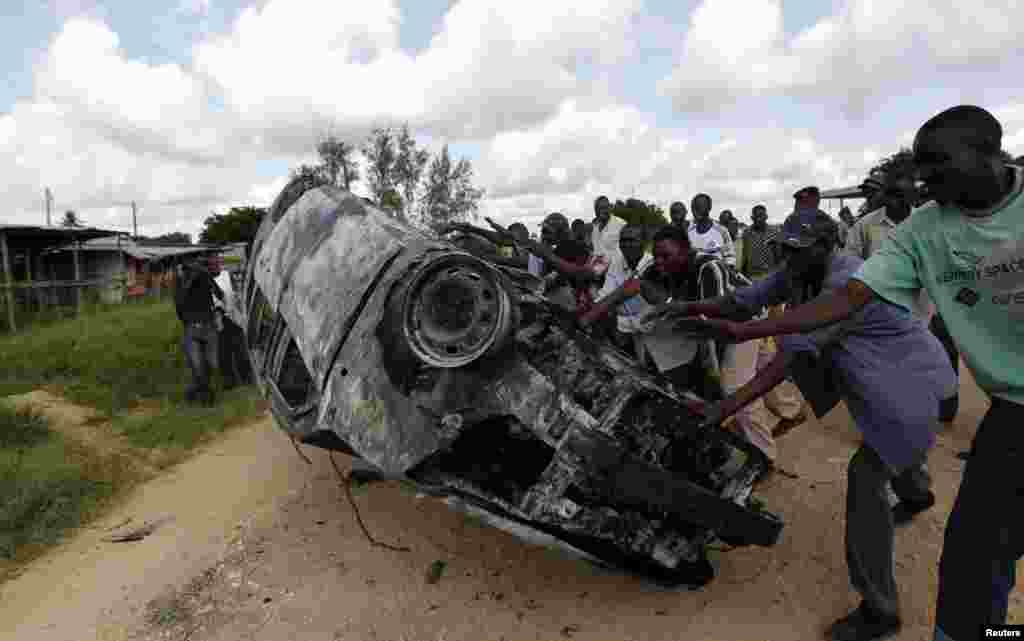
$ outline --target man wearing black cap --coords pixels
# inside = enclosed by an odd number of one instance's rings
[[[777,319],[740,324],[717,321],[706,326],[738,340],[812,330],[861,315],[867,307],[883,300],[909,310],[919,290],[926,290],[957,343],[979,386],[992,397],[992,404],[978,428],[946,530],[939,570],[935,641],[963,641],[976,638],[985,624],[1005,624],[1018,561],[1024,554],[1024,486],[1024,429],[1024,310],[1024,170],[1005,163],[1001,154],[1002,126],[991,113],[977,106],[960,105],[937,114],[918,129],[913,146],[914,162],[934,202],[920,208],[896,229],[891,239],[865,263],[843,289]],[[886,363],[891,368],[904,367],[896,355]]]
[[[820,189],[816,186],[807,186],[795,192],[793,196],[795,200],[795,211],[818,211],[820,204]]]
[[[843,398],[865,440],[849,463],[845,539],[847,562],[852,585],[862,595],[862,606],[830,627],[827,636],[837,641],[866,641],[888,637],[900,628],[898,593],[893,572],[894,523],[886,489],[890,481],[900,500],[917,503],[934,500],[920,467],[935,439],[933,428],[938,415],[939,399],[947,397],[956,382],[941,344],[908,310],[878,299],[848,319],[801,334],[782,336],[779,355],[748,384],[707,411],[706,424],[716,424],[773,388],[792,370],[799,386],[819,418]],[[813,215],[790,216],[778,237],[786,259],[786,266],[768,277],[725,298],[678,306],[673,312],[687,316],[729,317],[737,306],[749,309],[784,303],[798,310],[813,300],[842,289],[864,262],[859,258],[837,252],[838,230],[836,222],[821,211]],[[690,328],[716,330],[728,321],[689,321]],[[729,332],[722,332],[725,338],[736,340]]]

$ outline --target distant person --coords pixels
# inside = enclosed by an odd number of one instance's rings
[[[751,210],[751,225],[741,237],[740,272],[753,282],[764,279],[782,267],[782,257],[774,245],[780,230],[767,224],[767,211],[765,205],[757,204]],[[779,437],[806,419],[803,411],[804,399],[794,384],[788,381],[783,381],[764,397],[764,404],[774,415],[768,422],[767,428],[773,437]],[[778,351],[778,346],[773,336],[758,340],[758,348],[756,370],[761,371],[771,363]],[[769,317],[781,315],[786,305],[781,304],[768,307]]]
[[[247,354],[244,334],[236,319],[240,320],[238,313],[239,301],[229,272],[221,269],[213,272],[216,284],[224,294],[223,299],[214,298],[215,318],[219,333],[218,340],[218,357],[219,365],[224,381],[224,389],[229,390],[241,384],[253,384],[253,378],[249,358]]]
[[[586,222],[582,219],[577,218],[571,222],[571,235],[576,241],[588,242],[588,231]]]
[[[218,269],[217,261],[210,260],[205,263],[195,262],[186,263],[181,269],[175,293],[176,312],[184,327],[182,346],[185,357],[192,374],[192,380],[185,393],[186,401],[213,405],[214,395],[211,385],[212,372],[218,365],[218,333],[215,321],[213,302],[215,296],[223,302],[224,294],[214,281],[211,272]]]
[[[691,207],[694,220],[688,231],[692,247],[699,253],[711,255],[721,260],[730,267],[736,268],[736,255],[731,235],[725,227],[715,222],[711,217],[712,200],[709,195],[702,193],[694,197],[691,202]]]
[[[681,228],[685,230],[689,229],[690,223],[687,219],[687,209],[685,204],[679,201],[671,203],[669,214],[671,225]]]
[[[613,331],[616,344],[622,349],[636,358],[642,352],[636,342],[639,336],[641,316],[648,310],[648,305],[640,295],[628,298],[621,296],[620,288],[628,280],[638,278],[653,264],[653,255],[645,249],[645,231],[642,225],[629,223],[620,232],[620,259],[613,262],[592,307],[580,319],[583,326],[589,326],[617,307],[616,326]]]
[[[840,221],[839,230],[839,239],[840,247],[842,248],[846,246],[848,237],[850,231],[856,223],[856,219],[848,206],[844,206],[840,209],[839,216]]]
[[[619,237],[621,230],[626,224],[624,220],[612,214],[612,206],[608,197],[601,195],[594,202],[594,216],[590,245],[591,256],[589,266],[596,279],[595,285],[599,286],[612,261],[619,257]],[[598,292],[595,286],[594,295]]]
[[[740,228],[740,224],[734,215],[732,211],[727,209],[722,211],[719,217],[719,223],[729,231],[732,240],[735,246],[738,239]]]

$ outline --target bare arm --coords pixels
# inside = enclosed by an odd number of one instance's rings
[[[808,333],[825,326],[845,320],[868,304],[874,297],[873,291],[860,281],[851,278],[844,289],[828,295],[822,296],[812,301],[789,310],[780,317],[748,322],[741,325],[743,339],[748,340],[779,335]]]

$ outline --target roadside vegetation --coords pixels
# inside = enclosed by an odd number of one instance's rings
[[[0,579],[9,577],[16,568],[58,541],[64,533],[97,516],[110,501],[161,468],[181,461],[191,450],[213,436],[262,413],[266,407],[254,386],[218,391],[216,406],[202,409],[185,403],[182,395],[190,374],[180,351],[181,327],[170,301],[160,300],[94,309],[74,319],[41,325],[13,336],[0,336],[0,571]],[[5,397],[27,393],[39,388],[97,412],[84,426],[56,426],[38,411],[4,402]],[[92,436],[81,439],[77,433],[89,430]]]

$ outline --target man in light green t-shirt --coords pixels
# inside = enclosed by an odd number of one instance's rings
[[[1005,164],[1001,156],[1002,126],[988,111],[974,106],[956,106],[937,115],[920,127],[914,142],[914,160],[933,202],[921,207],[896,229],[890,240],[862,266],[843,290],[792,310],[779,318],[741,324],[724,321],[705,321],[706,329],[737,341],[783,334],[804,333],[846,319],[877,297],[910,310],[918,290],[926,289],[981,388],[992,397],[992,405],[979,426],[947,526],[940,565],[935,634],[935,641],[963,641],[976,638],[984,624],[1005,624],[1009,595],[1015,584],[1016,561],[1024,555],[1024,341],[1024,180],[1021,168]],[[850,640],[871,640],[872,613],[858,609],[849,619]]]

